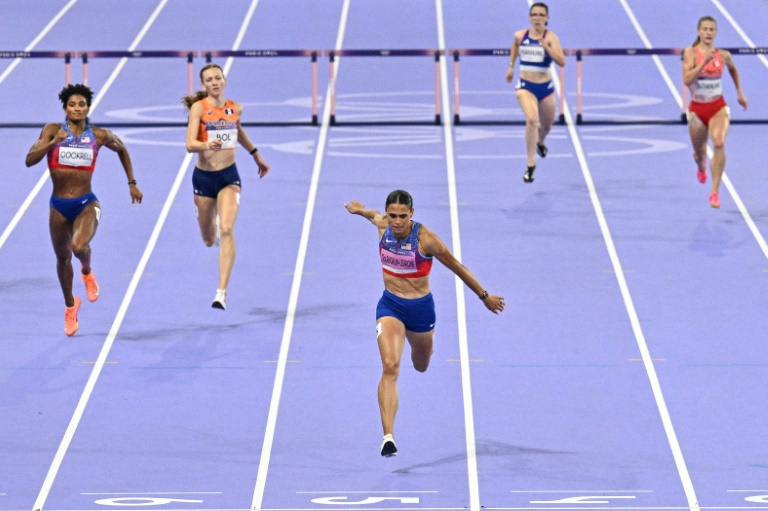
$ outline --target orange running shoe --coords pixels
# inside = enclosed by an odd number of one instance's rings
[[[721,204],[720,205],[719,197],[717,193],[711,193],[709,200],[711,207],[716,208],[720,208]]]
[[[78,317],[78,313],[81,303],[81,299],[78,297],[74,297],[74,305],[71,307],[65,307],[65,332],[67,336],[73,336],[77,331],[79,327]]]
[[[92,269],[88,275],[82,274],[81,277],[85,284],[86,290],[86,294],[89,301],[94,302],[99,298],[100,290]]]

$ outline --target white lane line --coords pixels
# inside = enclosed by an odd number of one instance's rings
[[[47,167],[38,181],[20,207],[9,224],[0,236],[0,249],[1,249],[46,182],[49,175],[49,170]],[[125,65],[127,58],[122,58],[94,99],[89,110],[89,115],[91,115],[107,92],[114,81]],[[141,40],[154,22],[168,0],[162,0],[148,20],[127,51],[132,51],[136,49]],[[57,16],[54,20],[58,20],[70,6],[78,0],[72,0]],[[35,42],[42,37],[43,33],[40,34]],[[53,20],[48,26],[52,26]]]
[[[466,317],[466,305],[463,280],[454,277],[457,306],[457,325],[460,353],[464,415],[470,507],[470,511],[480,511],[480,500],[473,404],[471,386],[470,363]],[[451,104],[449,95],[446,57],[444,53],[440,58],[441,97],[443,117],[443,128],[445,141],[446,163],[450,209],[452,245],[452,251],[457,260],[462,260],[455,164],[450,110]],[[442,0],[436,0],[438,39],[439,49],[446,51],[445,41],[444,21]]]
[[[641,355],[665,432],[688,503],[691,510],[698,510],[699,506],[694,487],[665,400],[654,364],[642,330],[616,250],[593,183],[579,139],[568,108],[566,108],[566,119],[582,169],[608,250]],[[619,0],[646,47],[651,48],[650,43],[629,6],[625,0]],[[656,64],[670,89],[675,96],[679,98],[675,87],[671,85],[667,74],[659,60],[655,60]]]
[[[267,422],[252,501],[251,510],[261,510],[276,426],[277,418],[291,339],[306,256],[320,175],[330,122],[330,83],[324,101],[322,120],[307,201],[299,246],[281,343]],[[342,48],[351,0],[344,0],[335,47],[338,52]],[[340,59],[337,55],[335,68],[337,77],[340,66]]]
[[[70,0],[51,20],[37,36],[32,41],[24,50],[26,52],[32,51],[34,48],[56,24],[77,1],[78,0]],[[20,58],[16,58],[0,76],[0,85],[20,63],[24,59]]]

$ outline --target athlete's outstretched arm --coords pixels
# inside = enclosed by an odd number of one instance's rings
[[[487,309],[496,314],[504,310],[504,301],[503,297],[493,294],[489,294],[472,273],[460,262],[455,257],[437,235],[427,229],[422,224],[420,236],[420,245],[428,255],[432,255],[457,276],[480,298]]]
[[[350,213],[362,216],[378,227],[381,228],[386,228],[387,222],[385,216],[376,210],[368,209],[359,201],[354,200],[344,204],[345,207]]]

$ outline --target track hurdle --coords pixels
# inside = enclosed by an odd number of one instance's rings
[[[318,110],[317,61],[317,57],[322,54],[322,50],[218,50],[214,51],[203,51],[200,55],[204,55],[207,63],[210,63],[214,57],[218,58],[239,57],[275,58],[282,57],[310,57],[312,70],[311,72],[312,110],[311,125],[318,125]],[[289,125],[304,125],[308,123],[286,122],[253,122],[243,123],[244,126],[266,126]]]
[[[444,55],[444,51],[432,49],[345,49],[340,50],[326,50],[325,55],[329,57],[330,70],[329,83],[331,107],[330,118],[330,124],[334,125],[339,124],[336,119],[336,58],[344,56],[351,57],[399,57],[422,56],[433,56],[435,64],[435,113],[434,122],[429,124],[441,125],[440,86],[440,57]],[[426,124],[426,121],[361,121],[351,122],[347,121],[343,124],[390,125],[401,125]]]

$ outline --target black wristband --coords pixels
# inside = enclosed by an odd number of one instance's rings
[[[253,155],[254,153],[258,152],[258,150],[255,146],[250,152],[249,150],[249,154]]]
[[[136,185],[137,183],[138,182],[134,179],[127,182],[129,183],[127,184],[132,185]]]
[[[489,295],[487,291],[485,291],[478,297],[482,300],[485,300]]]

